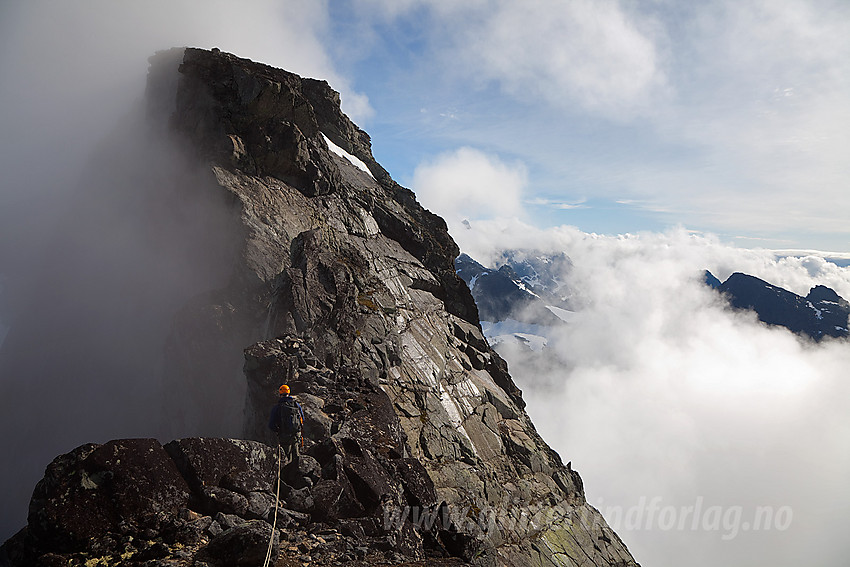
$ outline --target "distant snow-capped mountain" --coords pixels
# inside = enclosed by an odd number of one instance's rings
[[[504,251],[498,262],[498,267],[486,267],[464,253],[455,260],[456,271],[470,288],[478,306],[480,318],[485,321],[498,322],[508,319],[546,325],[557,325],[570,318],[567,313],[574,310],[574,302],[570,288],[562,279],[569,272],[571,265],[569,258],[563,254],[552,256],[523,251]]]
[[[576,301],[569,286],[564,280],[571,268],[571,261],[565,254],[547,255],[530,251],[509,250],[502,253],[498,261],[498,267],[486,267],[464,253],[455,262],[456,272],[469,286],[478,308],[483,329],[492,346],[507,342],[514,342],[535,351],[539,351],[546,347],[548,330],[574,320]]]
[[[501,253],[494,267],[486,267],[464,253],[455,260],[456,272],[469,286],[478,307],[482,328],[491,344],[514,343],[539,352],[546,348],[551,330],[575,320],[579,315],[581,303],[567,281],[572,268],[571,260],[564,254],[548,255],[533,251],[508,250]],[[730,307],[754,311],[763,323],[784,327],[797,334],[819,341],[826,337],[841,338],[850,336],[850,303],[830,288],[822,285],[816,286],[804,297],[753,276],[736,272],[723,282],[706,270],[704,282],[728,298]]]

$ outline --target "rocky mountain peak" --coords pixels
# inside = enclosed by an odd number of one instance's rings
[[[469,322],[478,319],[474,302],[458,291],[464,285],[454,274],[452,262],[459,253],[458,247],[449,236],[445,222],[419,205],[411,191],[397,184],[372,156],[370,138],[341,111],[339,96],[326,82],[310,79],[221,52],[186,48],[179,68],[180,80],[177,92],[177,108],[172,120],[175,129],[185,135],[202,157],[227,170],[261,178],[268,177],[283,181],[307,197],[320,196],[335,192],[348,204],[360,208],[370,216],[382,233],[399,243],[430,270],[439,282],[440,294],[449,301],[448,308]],[[377,184],[372,182],[350,163],[330,151],[324,137],[365,164]]]
[[[372,158],[369,136],[355,125],[340,111],[340,96],[326,82],[303,78],[288,72],[218,51],[190,49],[176,51],[183,54],[179,69],[181,76],[177,99],[177,112],[174,116],[174,126],[189,137],[205,158],[223,164],[229,164],[249,174],[270,175],[289,182],[308,195],[318,195],[333,190],[340,180],[319,175],[333,172],[334,168],[324,162],[329,158],[316,147],[320,132],[324,133],[333,143],[363,161],[376,178],[389,181],[387,173]],[[174,55],[173,51],[157,55],[164,60]]]
[[[226,204],[235,247],[226,284],[201,291],[175,313],[161,365],[169,393],[163,402],[178,434],[192,424],[214,423],[240,409],[242,439],[187,437],[161,446],[157,440],[118,440],[99,445],[88,444],[55,459],[34,494],[28,526],[3,546],[2,561],[12,565],[95,562],[135,565],[256,565],[271,540],[277,565],[299,561],[317,565],[359,561],[363,564],[636,565],[623,543],[585,499],[581,478],[537,434],[504,361],[490,347],[482,334],[475,302],[452,264],[459,252],[442,219],[419,206],[412,192],[396,184],[372,157],[368,137],[339,110],[339,95],[326,84],[214,50],[187,49],[162,52],[151,59],[148,93],[173,93],[174,105],[152,103],[155,115],[170,107],[169,127],[205,174],[190,180]],[[266,422],[280,383],[288,383],[305,411],[301,463],[283,469],[280,507],[275,506],[276,449]]]

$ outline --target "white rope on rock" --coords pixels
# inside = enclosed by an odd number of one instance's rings
[[[273,524],[270,536],[270,539],[266,556],[263,567],[268,567],[271,560],[273,545],[273,541],[276,528],[277,516],[279,501],[279,497],[281,473],[281,461],[282,449],[280,445],[278,445],[278,462],[277,473],[276,494],[274,516]]]

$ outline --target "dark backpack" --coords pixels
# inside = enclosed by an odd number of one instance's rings
[[[280,403],[280,432],[281,436],[292,437],[300,433],[302,426],[301,416],[299,407],[295,399],[291,397],[284,397]]]

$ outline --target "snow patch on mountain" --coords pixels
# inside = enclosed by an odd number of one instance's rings
[[[569,323],[575,321],[577,316],[576,312],[550,305],[546,305],[547,309],[564,322]]]
[[[533,297],[540,298],[540,296],[529,288],[524,281],[520,280],[513,280],[517,287],[521,290],[533,296]]]
[[[488,275],[489,273],[490,272],[486,271],[479,274],[474,275],[470,280],[468,284],[468,286],[471,290],[475,288],[476,281],[481,277]]]
[[[504,343],[516,343],[526,347],[535,352],[542,351],[547,345],[549,341],[547,334],[550,330],[549,326],[525,323],[512,319],[496,322],[481,321],[482,329],[491,346],[495,348]]]
[[[374,177],[371,172],[363,161],[351,154],[332,142],[323,132],[322,135],[330,151],[337,155],[346,159],[356,167],[367,173],[370,177]]]

